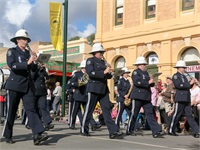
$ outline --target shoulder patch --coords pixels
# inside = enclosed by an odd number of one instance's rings
[[[173,78],[176,79],[177,79],[177,75],[174,75]]]
[[[10,56],[12,55],[12,51],[10,50],[8,50],[7,55]]]
[[[70,80],[66,83],[69,84],[70,84]]]
[[[134,70],[133,75],[137,75],[137,72],[135,71]]]
[[[95,72],[93,71],[90,73],[93,75],[95,75]]]
[[[87,65],[90,65],[91,63],[91,61],[89,59],[87,62]]]

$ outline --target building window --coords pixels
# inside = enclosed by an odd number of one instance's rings
[[[156,16],[156,0],[146,0],[146,19],[153,18]]]
[[[192,61],[199,61],[200,59],[200,55],[197,49],[193,47],[189,47],[191,48],[186,49],[182,54],[181,56],[183,60],[187,62]]]
[[[123,24],[123,0],[116,0],[116,13],[115,11],[116,15],[115,25],[119,25]]]
[[[147,56],[147,60],[149,65],[158,64],[158,57],[156,53],[151,53]]]
[[[182,0],[182,11],[193,9],[194,9],[194,1],[196,0]]]

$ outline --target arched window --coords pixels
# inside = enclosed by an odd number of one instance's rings
[[[199,61],[200,59],[200,55],[197,49],[193,47],[189,47],[191,48],[186,49],[182,54],[181,56],[183,60],[187,62],[192,61]]]
[[[146,58],[147,60],[147,62],[149,65],[158,64],[158,57],[156,53],[152,52],[153,53],[149,53]]]
[[[114,69],[119,68],[125,67],[126,63],[125,58],[122,56],[118,58],[117,59],[115,62],[115,66],[114,67],[116,68]]]

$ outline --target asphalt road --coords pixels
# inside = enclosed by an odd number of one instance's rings
[[[2,150],[60,150],[200,150],[200,139],[195,139],[190,135],[186,135],[180,134],[180,136],[176,137],[165,135],[165,137],[156,139],[151,136],[151,131],[145,131],[143,136],[137,135],[139,136],[124,136],[124,139],[109,139],[108,134],[107,128],[103,125],[100,130],[91,132],[91,137],[84,137],[79,134],[80,130],[73,130],[69,129],[67,123],[64,122],[54,121],[55,128],[47,132],[49,136],[49,139],[40,145],[38,146],[33,145],[33,143],[31,131],[25,128],[24,125],[21,125],[19,120],[16,120],[14,128],[13,140],[17,142],[14,144],[7,144],[1,135],[0,148]],[[0,130],[3,131],[3,126],[0,126]],[[124,129],[121,130],[125,133]],[[80,127],[78,124],[76,127]]]

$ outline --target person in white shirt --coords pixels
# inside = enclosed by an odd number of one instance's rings
[[[47,87],[47,111],[49,112],[50,111],[51,97],[51,92],[48,86]]]
[[[56,82],[56,87],[53,92],[53,94],[55,97],[53,103],[53,107],[54,115],[55,115],[59,116],[60,112],[60,104],[62,92],[62,89],[60,85],[60,82]]]

